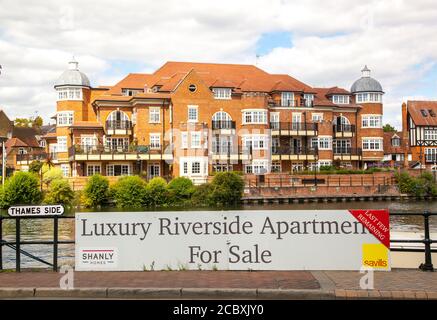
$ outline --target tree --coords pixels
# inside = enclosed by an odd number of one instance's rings
[[[1,196],[2,198],[0,202],[3,207],[20,204],[20,205],[29,204],[38,204],[41,199],[42,194],[39,189],[38,179],[35,174],[28,172],[16,172],[12,177],[8,179],[5,185]]]
[[[211,192],[209,200],[211,205],[219,205],[223,206],[235,204],[239,203],[243,194],[244,186],[244,182],[243,178],[239,175],[233,172],[220,172],[215,175],[211,183]]]
[[[387,123],[387,124],[384,125],[383,130],[385,132],[396,132],[396,129],[391,125]]]
[[[14,121],[14,125],[17,127],[30,127],[31,125],[31,121],[29,119],[25,118],[16,118]]]
[[[74,198],[74,193],[70,185],[67,180],[63,179],[58,179],[53,181],[50,185],[49,191],[45,197],[44,202],[48,204],[57,204],[70,205]]]
[[[104,204],[108,201],[109,193],[109,182],[107,178],[97,174],[90,177],[85,187],[84,192],[84,204],[89,207],[92,207]]]
[[[36,118],[30,117],[32,118],[16,118],[14,121],[14,125],[18,127],[32,127],[36,129],[40,129],[43,124],[43,120],[42,117],[38,116],[34,117]]]
[[[139,208],[143,207],[146,203],[147,199],[146,190],[146,184],[144,180],[138,176],[128,176],[120,178],[111,188],[111,193],[118,207],[125,208]]]

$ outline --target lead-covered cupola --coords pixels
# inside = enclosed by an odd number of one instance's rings
[[[57,100],[83,100],[83,94],[82,89],[90,89],[90,82],[88,78],[84,73],[79,70],[79,63],[73,58],[68,64],[68,69],[64,71],[55,83],[54,87],[57,92]]]
[[[371,70],[366,66],[361,70],[362,74],[360,79],[356,80],[353,84],[351,88],[351,92],[355,97],[356,103],[382,103],[382,97],[384,93],[383,89],[380,83],[375,79],[371,77]]]

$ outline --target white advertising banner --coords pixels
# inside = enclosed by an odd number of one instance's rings
[[[363,267],[369,267],[381,270],[390,270],[389,251],[389,219],[387,210],[362,210],[284,211],[280,210],[264,211],[242,211],[141,212],[126,212],[76,213],[76,271],[102,271],[189,270],[359,270]]]

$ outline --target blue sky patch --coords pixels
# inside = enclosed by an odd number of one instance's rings
[[[256,54],[261,56],[267,54],[275,48],[278,47],[282,47],[289,48],[293,46],[292,37],[292,33],[288,32],[273,32],[267,33],[261,35],[260,39],[256,42]]]

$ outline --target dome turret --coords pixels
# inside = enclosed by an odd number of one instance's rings
[[[351,88],[351,93],[356,94],[354,93],[369,92],[374,92],[383,93],[383,89],[380,83],[376,80],[370,76],[371,72],[371,70],[366,66],[361,70],[362,74],[362,77],[356,81],[354,83]]]
[[[68,69],[62,73],[60,77],[57,80],[55,84],[55,88],[63,86],[73,86],[90,87],[90,83],[88,77],[83,73],[79,71],[78,66],[78,62],[73,58],[68,64]]]

